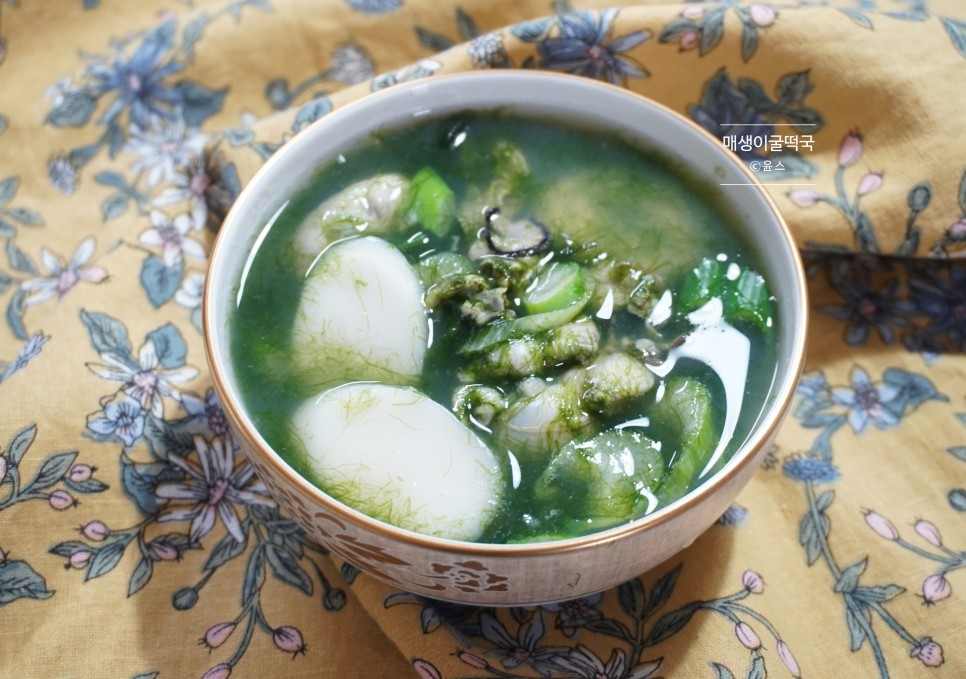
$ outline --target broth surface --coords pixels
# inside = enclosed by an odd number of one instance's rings
[[[353,183],[379,174],[395,173],[411,178],[424,167],[432,167],[463,204],[495,178],[494,149],[507,142],[521,152],[529,167],[528,178],[513,190],[514,211],[539,219],[554,237],[555,261],[582,261],[580,247],[593,243],[608,257],[624,260],[660,277],[669,289],[677,290],[687,273],[706,257],[760,272],[757,255],[718,198],[718,187],[702,186],[664,158],[637,149],[614,136],[495,112],[460,115],[382,134],[318,172],[310,184],[291,197],[259,247],[246,278],[237,309],[231,320],[231,359],[237,374],[245,406],[260,433],[285,460],[311,480],[302,445],[290,431],[293,414],[307,399],[319,393],[319,385],[305,380],[290,364],[292,326],[306,273],[292,246],[296,231],[316,206]],[[544,467],[518,456],[506,462],[506,474],[516,482],[480,541],[501,542],[563,537],[609,528],[607,522],[569,515],[567,506],[551,509],[533,498],[533,489]],[[416,388],[449,409],[468,362],[459,351],[476,329],[430,314],[431,340]],[[738,426],[717,469],[742,445],[763,407],[774,376],[775,352],[773,333],[741,329],[751,342],[751,359]],[[713,428],[719,432],[724,420],[725,389],[717,375],[699,360],[681,360],[655,390],[615,411],[598,414],[599,432],[647,415],[668,379],[693,378],[705,385],[711,394]],[[382,235],[414,265],[429,253],[454,248],[465,254],[468,244],[458,228],[443,238],[410,229]],[[609,320],[595,320],[601,331],[601,344],[627,342],[642,334],[642,319],[617,313]],[[647,437],[671,443],[678,434],[656,420],[648,422]],[[660,328],[664,337],[687,334],[689,326],[679,315]],[[511,393],[519,383],[519,378],[486,379],[486,383]],[[484,427],[475,432],[503,459],[507,457]],[[559,380],[570,366],[560,366],[540,375]],[[572,253],[563,243],[573,242]]]

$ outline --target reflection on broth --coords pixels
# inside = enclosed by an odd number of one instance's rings
[[[708,189],[697,185],[667,161],[607,135],[502,113],[464,115],[383,134],[319,171],[310,184],[293,196],[255,252],[231,326],[231,353],[247,409],[263,436],[297,470],[335,498],[375,518],[417,532],[453,539],[502,543],[552,540],[583,535],[635,520],[674,502],[723,466],[747,435],[766,401],[774,372],[775,301],[758,270],[754,252]]]

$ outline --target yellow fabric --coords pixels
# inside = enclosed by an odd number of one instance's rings
[[[962,138],[966,83],[966,11],[954,0],[752,4],[628,2],[614,15],[603,2],[436,3],[429,0],[202,0],[0,2],[0,302],[7,311],[0,345],[0,677],[486,677],[763,677],[958,677],[966,675],[966,414],[963,348],[966,330],[966,267],[946,258],[966,253],[966,152]],[[796,178],[761,175],[807,253],[812,307],[807,374],[775,449],[728,515],[687,550],[629,585],[570,605],[495,611],[439,605],[399,593],[305,545],[285,518],[238,503],[248,542],[210,572],[204,566],[232,544],[223,517],[190,545],[190,519],[158,523],[167,511],[193,507],[190,501],[160,498],[151,482],[184,486],[186,475],[166,456],[181,453],[192,466],[220,426],[203,355],[195,292],[220,212],[270,153],[309,120],[369,92],[377,83],[498,64],[568,70],[547,48],[548,41],[581,38],[580,26],[606,29],[590,41],[615,53],[616,80],[697,120],[730,89],[741,105],[729,123],[746,121],[753,83],[787,110],[762,113],[768,123],[813,122],[814,147],[790,162],[808,170]],[[181,120],[191,141],[169,167],[146,162],[139,129],[175,132]],[[175,200],[205,145],[211,182],[205,201]],[[779,157],[767,152],[746,157],[749,164]]]

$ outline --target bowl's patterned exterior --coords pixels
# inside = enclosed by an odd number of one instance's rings
[[[579,597],[610,588],[657,565],[690,544],[725,511],[758,466],[751,463],[701,503],[685,510],[670,507],[666,519],[654,525],[618,528],[586,539],[536,545],[481,545],[428,539],[387,526],[383,531],[373,531],[366,517],[361,521],[344,510],[338,513],[318,502],[318,491],[290,481],[264,450],[243,441],[242,448],[279,505],[298,522],[310,537],[349,563],[400,589],[429,597],[482,605],[522,605],[541,604]],[[771,444],[773,436],[763,442],[754,457],[757,463]]]

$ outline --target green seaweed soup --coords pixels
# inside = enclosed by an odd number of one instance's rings
[[[575,425],[569,439],[544,456],[506,454],[490,418],[467,417],[480,399],[454,406],[454,395],[468,383],[485,385],[504,395],[511,408],[528,376],[487,368],[487,360],[464,349],[490,327],[526,315],[521,302],[552,259],[564,273],[578,272],[590,298],[574,320],[593,324],[599,337],[590,356],[547,358],[536,371],[540,380],[562,382],[573,371],[615,351],[645,367],[660,364],[695,331],[688,314],[715,296],[723,300],[724,318],[750,342],[750,361],[738,421],[726,450],[711,471],[721,467],[748,436],[768,400],[775,371],[775,302],[761,278],[758,256],[718,197],[718,188],[698,183],[669,161],[604,133],[494,111],[426,121],[405,129],[383,133],[324,168],[283,207],[254,256],[231,325],[231,356],[247,411],[261,434],[297,471],[312,479],[304,448],[291,431],[292,414],[321,387],[290,365],[292,330],[307,267],[294,250],[295,234],[315,208],[353,183],[390,172],[411,179],[426,167],[452,191],[454,212],[442,215],[445,228],[440,234],[417,220],[379,234],[425,275],[427,258],[446,251],[467,255],[479,273],[471,248],[494,215],[532,218],[551,240],[539,251],[487,254],[502,261],[488,281],[508,270],[507,308],[496,319],[473,318],[460,311],[475,290],[463,290],[430,311],[431,341],[415,388],[457,414],[505,462],[507,491],[478,541],[498,543],[564,538],[598,531],[645,515],[681,497],[709,476],[699,476],[727,421],[725,382],[707,363],[686,356],[644,393],[605,383],[588,412],[591,426]],[[628,422],[645,422],[634,431],[652,444],[641,453],[652,467],[650,479],[615,480],[613,469],[588,469],[601,455],[631,441],[626,437],[599,438]],[[659,324],[654,311],[667,290],[671,310]],[[577,448],[584,441],[597,441],[603,448],[581,458]],[[565,447],[571,456],[548,471],[548,460]],[[602,311],[609,292],[618,292],[614,312]]]

